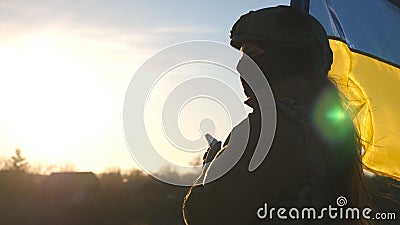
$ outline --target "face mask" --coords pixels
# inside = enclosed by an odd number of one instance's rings
[[[257,101],[254,93],[250,86],[246,80],[248,81],[252,78],[249,76],[255,76],[253,75],[260,72],[257,64],[249,57],[245,55],[239,60],[237,67],[237,70],[240,74],[241,75],[240,79],[244,90],[245,95],[249,98],[247,100],[245,103],[254,109],[257,105]]]
[[[238,61],[237,69],[241,75],[245,80],[249,80],[247,76],[251,76],[255,74],[255,73],[259,73],[259,69],[267,79],[270,85],[273,86],[286,77],[286,74],[293,74],[287,71],[293,70],[287,66],[289,65],[282,65],[276,62],[278,61],[273,58],[273,54],[267,52],[265,53],[254,56],[251,58],[245,55]]]

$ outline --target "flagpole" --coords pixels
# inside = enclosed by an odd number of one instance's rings
[[[305,12],[309,13],[310,0],[291,0],[290,5],[291,6],[299,9]]]

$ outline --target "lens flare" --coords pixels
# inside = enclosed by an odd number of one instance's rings
[[[326,116],[328,120],[329,120],[333,123],[337,124],[344,120],[346,117],[344,110],[342,108],[335,106],[337,107],[334,107],[328,111],[326,112]]]
[[[352,130],[352,122],[348,114],[344,109],[341,103],[341,101],[335,90],[328,90],[323,92],[316,102],[314,106],[312,115],[312,120],[314,125],[322,136],[329,142],[335,142],[339,141],[348,135]]]

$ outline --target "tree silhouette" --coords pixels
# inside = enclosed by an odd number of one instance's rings
[[[10,164],[8,169],[10,170],[17,171],[25,171],[27,167],[28,163],[26,159],[22,156],[20,148],[15,150],[15,155],[11,157]]]

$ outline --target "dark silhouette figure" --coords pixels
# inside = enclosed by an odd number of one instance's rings
[[[257,217],[257,211],[267,203],[269,207],[284,207],[288,210],[292,207],[314,207],[320,216],[319,209],[330,205],[337,206],[336,201],[339,196],[347,197],[347,206],[363,208],[366,203],[363,186],[362,169],[360,155],[361,147],[351,119],[351,109],[343,109],[346,101],[340,97],[337,90],[327,77],[332,61],[332,54],[326,33],[321,24],[311,16],[291,7],[280,6],[253,11],[241,17],[234,25],[231,31],[231,45],[248,55],[260,68],[270,84],[275,98],[277,111],[277,124],[275,137],[268,155],[259,168],[252,172],[247,170],[260,136],[261,120],[269,118],[262,118],[259,107],[259,102],[250,86],[245,80],[250,74],[246,74],[246,57],[242,57],[237,68],[241,75],[245,94],[249,97],[246,103],[254,109],[249,115],[250,131],[249,138],[244,154],[234,168],[219,179],[208,184],[193,187],[186,203],[184,211],[188,224],[193,225],[227,224],[232,225],[277,224],[363,224],[363,220],[350,220],[330,219],[325,212],[325,217],[319,220],[301,219],[279,219],[276,211],[271,219],[269,211],[264,219]],[[203,162],[210,162],[222,146],[218,143],[209,149]],[[224,141],[225,151],[235,151],[233,136]],[[232,131],[241,134],[244,124],[239,124]]]

